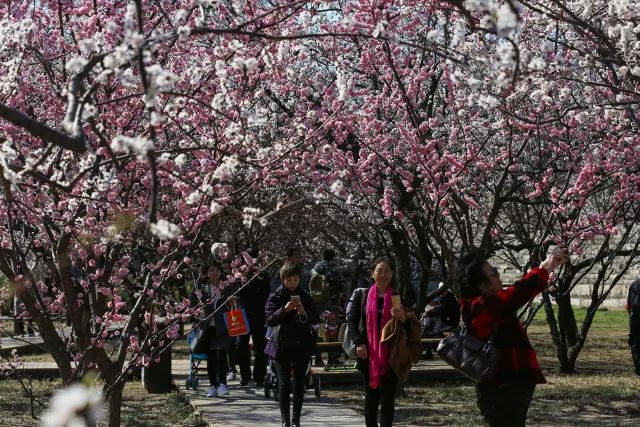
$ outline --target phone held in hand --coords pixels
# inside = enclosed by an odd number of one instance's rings
[[[291,302],[298,304],[300,303],[300,295],[292,295],[291,298]]]
[[[401,303],[401,299],[400,295],[393,295],[392,298],[392,308],[400,309],[402,305]]]

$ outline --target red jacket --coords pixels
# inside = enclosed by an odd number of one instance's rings
[[[536,354],[529,341],[525,330],[517,317],[516,310],[531,300],[546,287],[550,274],[544,269],[534,268],[515,284],[502,290],[496,295],[471,298],[460,298],[463,321],[470,326],[470,330],[473,335],[482,340],[487,340],[497,330],[494,340],[494,347],[500,350],[500,360],[495,382],[499,384],[515,381],[531,382],[538,384],[546,382],[539,365]]]

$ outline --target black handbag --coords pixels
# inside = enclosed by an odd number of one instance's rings
[[[199,354],[206,353],[208,349],[208,327],[205,325],[199,324],[194,331],[194,335],[193,339],[189,343],[190,350],[192,354]]]
[[[440,342],[437,348],[437,352],[441,359],[476,382],[480,383],[488,381],[495,377],[497,369],[499,356],[499,352],[493,345],[493,340],[496,334],[495,332],[486,342],[479,339],[471,334],[466,326],[462,325]]]

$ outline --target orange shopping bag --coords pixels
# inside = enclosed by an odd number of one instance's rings
[[[249,334],[249,322],[248,322],[245,310],[242,308],[237,308],[229,311],[224,314],[225,323],[229,336],[233,337],[243,335]]]

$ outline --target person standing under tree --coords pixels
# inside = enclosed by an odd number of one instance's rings
[[[367,427],[378,427],[378,409],[380,406],[380,427],[390,427],[393,423],[395,408],[395,394],[398,377],[390,365],[390,350],[387,343],[381,343],[381,336],[383,328],[392,317],[405,324],[407,317],[403,306],[392,308],[393,261],[388,257],[384,256],[376,259],[372,266],[371,276],[375,282],[369,289],[361,288],[355,290],[348,307],[347,318],[349,329],[353,335],[357,356],[357,368],[364,376],[365,398],[365,422]]]
[[[636,374],[640,376],[640,279],[638,279],[630,286],[628,296],[626,307],[629,314],[629,330],[630,330],[628,343],[630,347],[634,364]]]
[[[306,372],[309,360],[316,346],[317,338],[312,328],[319,320],[317,309],[310,295],[300,287],[300,265],[286,263],[280,270],[280,275],[283,285],[270,294],[265,308],[265,312],[267,325],[278,330],[267,343],[265,353],[275,361],[276,373],[279,386],[278,395],[283,427],[299,427],[305,389],[305,382]],[[293,415],[290,420],[290,395],[293,377]]]
[[[216,397],[230,394],[227,387],[228,353],[231,342],[224,321],[223,309],[212,315],[228,298],[229,292],[220,289],[222,265],[214,260],[204,261],[200,269],[200,289],[193,291],[190,298],[192,307],[200,302],[204,303],[202,320],[197,328],[205,328],[205,333],[196,345],[196,353],[207,353],[207,372],[210,383],[210,387],[207,397]]]
[[[477,249],[473,249],[463,254],[456,264],[456,273],[455,278],[459,287],[462,320],[468,328],[468,332],[482,341],[486,341],[493,336],[493,345],[500,353],[495,379],[476,384],[477,404],[486,422],[492,427],[502,426],[513,427],[525,426],[528,410],[536,384],[546,383],[533,348],[521,323],[516,314],[517,310],[535,297],[547,287],[550,273],[568,261],[567,252],[559,252],[549,256],[538,268],[533,268],[516,283],[503,289],[498,270],[489,263],[483,252]]]
[[[265,334],[266,330],[265,323],[265,306],[270,293],[270,278],[266,272],[262,271],[250,283],[239,292],[240,301],[246,312],[249,324],[250,334],[240,336],[238,348],[238,361],[240,369],[241,378],[240,385],[243,386],[248,384],[252,376],[250,361],[250,355],[249,342],[250,336],[253,343],[254,357],[253,378],[258,388],[263,386],[266,373],[266,357],[264,352],[266,343]],[[250,253],[254,258],[258,256],[257,250]]]

